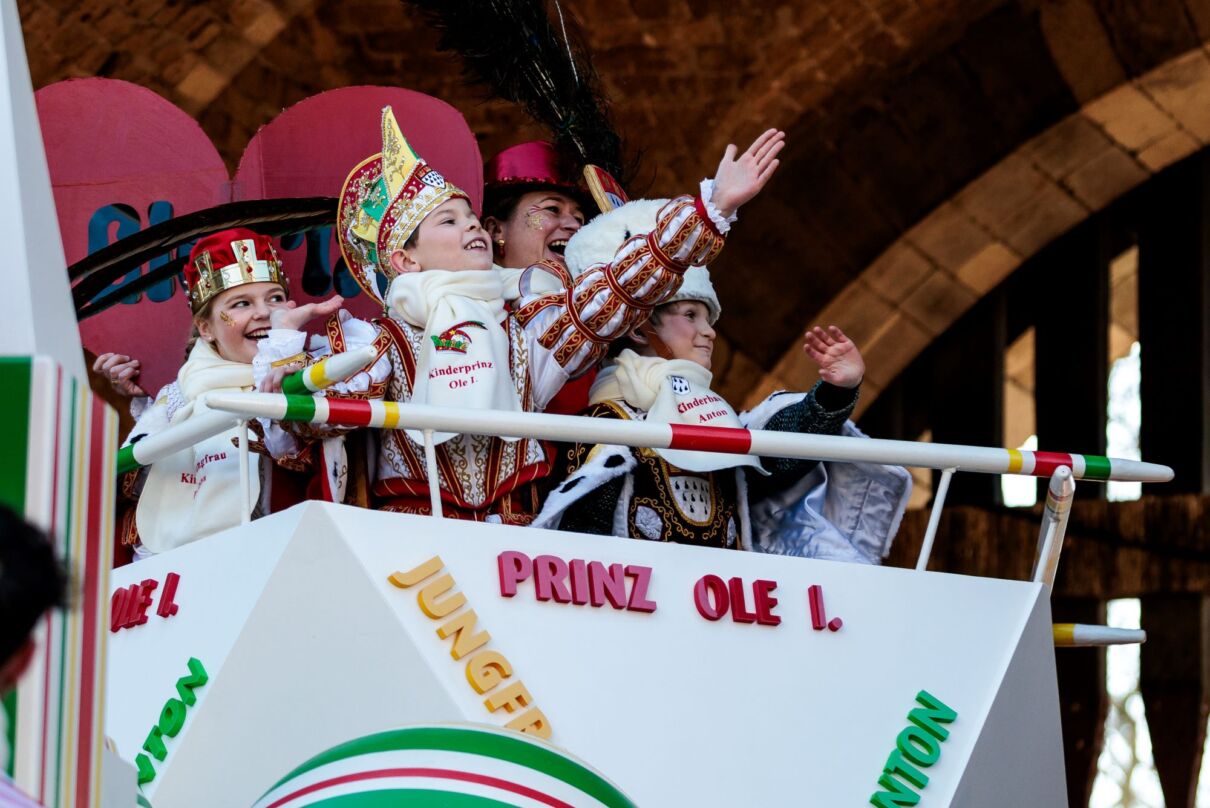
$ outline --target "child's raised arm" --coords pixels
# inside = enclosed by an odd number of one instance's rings
[[[287,302],[287,307],[274,310],[270,316],[271,328],[293,331],[301,331],[304,326],[313,319],[329,316],[339,311],[345,299],[339,294],[318,303],[310,303],[299,306],[293,301]],[[292,361],[282,364],[274,362],[257,384],[257,389],[263,392],[281,392],[282,381],[285,376],[304,367],[299,354],[299,361]],[[347,311],[343,316],[348,317]]]
[[[318,303],[310,303],[299,306],[293,301],[288,301],[286,308],[276,309],[271,313],[270,318],[271,328],[278,329],[301,330],[304,325],[314,319],[328,316],[339,310],[344,300],[339,294]]]
[[[711,200],[724,217],[729,218],[740,207],[758,194],[778,167],[779,161],[776,157],[785,144],[785,132],[775,129],[769,129],[759,136],[740,157],[736,158],[737,146],[729,144],[714,176],[714,189]]]

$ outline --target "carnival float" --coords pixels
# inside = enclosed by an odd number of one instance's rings
[[[3,405],[12,433],[4,473],[4,498],[54,534],[81,587],[73,610],[49,618],[36,665],[17,696],[15,780],[47,807],[384,805],[665,806],[789,805],[1058,806],[1066,795],[1054,656],[1058,645],[1140,641],[1136,633],[1052,623],[1049,602],[1072,496],[1081,481],[1169,479],[1167,467],[1115,458],[732,428],[602,420],[544,413],[467,410],[388,401],[339,403],[312,394],[359,369],[330,361],[289,378],[285,393],[213,394],[208,417],[119,450],[117,415],[89,389],[82,348],[141,356],[143,384],[153,390],[172,380],[189,327],[180,272],[193,242],[216,230],[245,225],[273,237],[296,299],[306,304],[339,292],[359,316],[381,313],[336,244],[336,201],[350,167],[381,150],[379,118],[389,105],[410,145],[480,206],[484,165],[474,136],[458,111],[437,99],[396,87],[344,87],[299,102],[259,129],[232,176],[196,121],[149,90],[111,79],[72,79],[32,92],[15,7],[5,4],[0,166],[11,207],[5,218]],[[437,470],[433,434],[442,432],[817,460],[840,467],[911,466],[942,471],[928,533],[915,570],[442,518],[444,505],[433,489],[431,515],[382,512],[330,502],[302,503],[189,543],[112,570],[117,475],[228,430],[242,432],[233,451],[248,452],[248,422],[263,417],[421,433],[428,472]],[[955,472],[1028,475],[1050,479],[1032,580],[999,580],[926,570],[949,479]],[[827,515],[851,536],[861,532],[859,512]],[[868,550],[879,561],[890,541]]]

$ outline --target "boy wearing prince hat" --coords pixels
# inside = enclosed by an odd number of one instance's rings
[[[380,398],[449,407],[540,411],[568,379],[586,370],[602,357],[610,341],[630,331],[679,288],[686,268],[709,263],[720,252],[730,216],[761,189],[776,166],[783,135],[770,130],[737,160],[729,149],[713,182],[703,183],[703,196],[674,198],[660,210],[653,232],[632,235],[607,264],[596,265],[572,282],[563,267],[544,262],[534,266],[563,277],[567,288],[541,296],[509,291],[492,259],[491,244],[466,196],[411,149],[388,106],[382,116],[383,151],[358,165],[347,178],[339,203],[337,229],[344,258],[363,289],[384,303],[387,316],[370,323],[333,318],[327,331],[333,352],[374,344],[379,360],[345,384],[330,389],[330,394]],[[439,489],[446,516],[527,525],[540,505],[535,482],[551,473],[548,448],[536,439],[507,440],[481,435],[440,433],[435,435]],[[423,436],[413,430],[380,433],[372,495],[375,507],[399,512],[429,513],[429,481],[425,470]],[[271,359],[277,341],[272,333],[260,350]]]

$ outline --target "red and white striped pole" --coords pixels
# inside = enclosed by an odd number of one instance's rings
[[[985,473],[1048,476],[1061,465],[1072,469],[1075,479],[1162,482],[1172,479],[1172,468],[1147,462],[1097,456],[874,439],[593,418],[536,413],[447,408],[418,404],[258,393],[211,393],[205,397],[210,408],[252,417],[388,429],[408,429],[514,437],[523,436],[554,441],[609,444],[848,462],[864,462]]]

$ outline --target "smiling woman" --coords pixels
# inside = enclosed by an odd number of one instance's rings
[[[568,241],[584,223],[585,217],[578,201],[556,190],[529,191],[509,200],[510,210],[501,218],[493,217],[488,220],[488,226],[496,246],[502,267],[526,267],[543,260],[564,263],[564,252]]]
[[[208,412],[202,395],[214,391],[249,391],[273,368],[253,366],[259,343],[269,337],[271,313],[280,312],[296,327],[315,316],[330,314],[340,305],[340,299],[297,307],[289,299],[285,273],[269,238],[244,229],[229,229],[203,238],[193,247],[184,273],[195,333],[176,379],[150,400],[137,385],[138,362],[122,355],[101,354],[93,369],[105,373],[116,390],[132,397],[131,409],[137,420],[126,445]],[[262,454],[286,471],[307,471],[311,465],[311,445],[284,433],[279,427],[266,421],[253,426],[261,439],[250,443],[251,498],[245,504],[239,484],[241,472],[237,430],[232,429],[143,469],[126,474],[120,485],[124,503],[118,529],[122,548],[136,557],[167,550],[270,511],[271,481],[287,482],[262,467]],[[303,338],[297,339],[283,368],[305,358]],[[280,487],[274,499],[282,500]]]
[[[497,264],[507,268],[525,268],[544,260],[563,264],[566,243],[586,221],[592,201],[561,163],[558,153],[551,144],[539,140],[515,145],[498,153],[485,166],[484,226],[492,238]]]

